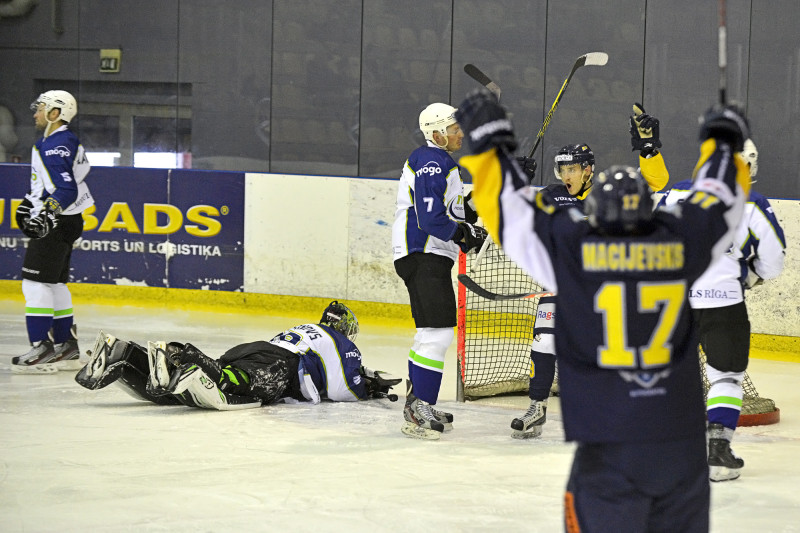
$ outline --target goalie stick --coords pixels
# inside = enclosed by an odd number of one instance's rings
[[[465,274],[458,274],[458,279],[465,287],[479,296],[494,301],[533,298],[547,296],[553,296],[556,294],[552,292],[538,292],[530,293],[508,294],[501,294],[492,292],[482,287],[468,276]]]
[[[577,70],[584,66],[604,66],[608,60],[608,54],[603,52],[591,52],[579,57],[575,62],[569,74],[558,93],[537,135],[536,141],[527,156],[531,158],[539,145],[557,107],[571,79]]]

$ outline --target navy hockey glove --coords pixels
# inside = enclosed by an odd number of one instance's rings
[[[537,168],[537,163],[535,159],[530,157],[524,156],[516,157],[517,162],[527,177],[528,179],[528,184],[531,184],[533,182]]]
[[[382,398],[386,398],[393,402],[398,400],[397,394],[391,394],[392,387],[400,383],[403,380],[399,378],[383,378],[385,372],[374,370],[361,366],[359,372],[365,382],[365,386],[367,393],[367,399]]]
[[[718,104],[706,111],[700,121],[699,141],[704,141],[710,138],[714,138],[719,142],[729,144],[734,152],[742,152],[744,144],[744,140],[750,137],[749,124],[742,109],[735,105],[722,106]]]
[[[477,89],[470,92],[455,113],[455,117],[464,133],[471,153],[476,154],[485,152],[494,147],[499,148],[503,147],[510,153],[516,149],[517,145],[512,125],[504,109],[493,94],[484,89]]]
[[[466,253],[474,249],[480,249],[488,236],[488,232],[482,227],[465,222],[459,222],[455,233],[452,238],[452,241],[457,243],[463,252]]]
[[[633,110],[634,115],[630,117],[630,129],[632,150],[639,150],[643,157],[650,157],[658,153],[657,149],[662,146],[659,136],[659,120],[647,114],[640,103],[633,103]]]
[[[755,269],[754,265],[755,257],[747,261],[747,275],[743,282],[745,289],[752,289],[759,286],[763,284],[764,280],[759,276]]]

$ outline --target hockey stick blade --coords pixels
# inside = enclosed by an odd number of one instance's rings
[[[583,57],[585,59],[584,66],[603,66],[607,64],[608,60],[608,54],[603,52],[593,52],[585,54]]]
[[[530,293],[508,294],[500,294],[492,292],[480,286],[466,274],[458,274],[458,279],[466,288],[478,295],[486,299],[496,301],[520,299],[532,298],[548,296],[553,296],[556,294],[552,292],[538,292]]]
[[[584,66],[603,66],[607,64],[608,60],[608,54],[603,52],[590,52],[579,57],[575,62],[569,74],[558,93],[538,133],[535,143],[527,156],[532,158],[539,145],[557,107],[571,79],[577,70]]]
[[[484,73],[473,64],[466,64],[464,67],[464,72],[476,81],[485,87],[495,95],[498,101],[500,100],[501,90],[499,86],[494,82]]]

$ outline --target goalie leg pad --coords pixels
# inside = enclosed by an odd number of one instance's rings
[[[187,343],[180,353],[179,358],[181,365],[191,363],[199,366],[215,383],[219,382],[222,373],[222,369],[219,361],[208,356],[191,344]]]
[[[167,344],[163,341],[148,341],[147,350],[149,373],[147,386],[149,391],[156,394],[162,391],[167,392],[166,388],[169,384],[170,376],[167,360]]]
[[[95,340],[93,349],[88,352],[89,361],[76,375],[74,380],[82,386],[91,390],[101,389],[114,382],[122,376],[126,360],[127,342],[118,340],[113,336],[100,331]]]
[[[185,363],[175,371],[168,387],[174,395],[188,395],[197,407],[220,410],[236,410],[260,407],[261,401],[248,397],[225,393],[219,390],[216,383],[196,364]]]

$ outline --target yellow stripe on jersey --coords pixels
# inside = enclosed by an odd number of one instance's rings
[[[751,186],[751,179],[749,167],[739,152],[734,154],[734,162],[736,169],[736,182],[742,189],[746,198],[748,197]],[[697,173],[717,149],[716,140],[711,137],[701,144],[700,151],[701,153],[692,175],[693,179],[696,177]]]
[[[486,152],[462,157],[459,162],[473,175],[473,193],[472,198],[476,206],[477,211],[483,220],[485,227],[495,242],[500,243],[499,233],[500,219],[499,197],[503,186],[503,176],[500,161],[497,156],[496,149],[492,149]]]
[[[663,189],[667,184],[669,180],[669,173],[667,169],[662,155],[660,153],[650,158],[639,157],[641,173],[644,178],[652,190],[657,192]]]

